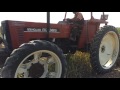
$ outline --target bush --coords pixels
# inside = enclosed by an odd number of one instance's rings
[[[91,78],[93,76],[92,69],[90,62],[90,54],[89,53],[79,52],[77,51],[75,54],[71,55],[70,54],[66,56],[68,57],[66,57],[68,65],[67,78]]]
[[[119,35],[120,33],[120,28],[117,28]]]

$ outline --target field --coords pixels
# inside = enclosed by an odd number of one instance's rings
[[[109,73],[107,73],[103,75],[97,75],[92,69],[90,62],[90,54],[88,53],[82,52],[78,52],[78,51],[73,55],[68,55],[67,58],[68,67],[67,78],[120,78],[120,62],[117,62],[115,69]]]
[[[81,52],[77,51],[75,54],[69,55],[71,54],[67,55],[67,56],[66,58],[68,66],[67,67],[68,71],[67,69],[67,78],[120,78],[120,64],[119,61],[116,65],[116,67],[112,72],[104,74],[105,75],[97,75],[97,74],[93,72],[90,62],[90,55],[89,53]],[[120,28],[118,28],[118,32],[120,33]],[[0,35],[1,37],[1,32]]]
[[[120,78],[120,58],[119,60],[116,64],[116,67],[113,69],[114,70],[109,73],[107,73],[103,75],[97,75],[97,74],[93,72],[90,62],[90,54],[88,53],[82,52],[78,52],[78,51],[73,55],[68,55],[67,59],[68,65],[68,66],[67,78]],[[120,34],[120,28],[117,28],[117,29]]]

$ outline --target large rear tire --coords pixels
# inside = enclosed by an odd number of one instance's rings
[[[105,26],[100,30],[98,31],[94,38],[92,43],[91,44],[91,48],[90,52],[91,56],[91,63],[93,70],[99,74],[103,74],[111,71],[113,68],[114,67],[119,55],[119,35],[116,28],[112,26]]]
[[[2,70],[2,75],[1,73],[2,78],[63,78],[65,77],[67,68],[66,69],[67,64],[65,58],[65,57],[61,49],[54,44],[47,41],[35,40],[33,41],[29,41],[31,42],[22,45],[17,49],[12,52],[9,58],[7,58],[6,62]]]

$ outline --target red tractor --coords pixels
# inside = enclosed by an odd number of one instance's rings
[[[90,52],[91,64],[92,67],[95,72],[99,74],[103,74],[108,72],[112,70],[116,62],[119,55],[119,36],[117,30],[114,26],[107,25],[107,21],[108,15],[104,15],[106,14],[101,15],[101,19],[94,19],[94,18],[91,11],[91,18],[90,20],[86,20],[84,21],[84,25],[80,26],[82,29],[79,36],[76,41],[72,41],[70,38],[70,33],[71,35],[72,28],[74,28],[74,24],[69,22],[66,18],[66,13],[65,15],[65,19],[57,24],[50,24],[50,12],[47,12],[47,23],[26,22],[22,21],[13,21],[9,20],[3,21],[1,25],[2,29],[1,34],[2,32],[2,37],[0,40],[0,45],[4,44],[4,48],[0,48],[0,59],[1,63],[4,63],[2,70],[1,77],[4,78],[64,78],[66,75],[67,67],[66,58],[64,54],[72,53],[72,54],[76,52],[76,50]],[[102,23],[106,25],[100,29],[100,24],[103,24]]]

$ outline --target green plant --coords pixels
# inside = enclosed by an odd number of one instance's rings
[[[67,73],[67,78],[88,78],[92,77],[93,72],[92,74],[92,68],[90,62],[90,54],[89,53],[79,52],[77,51],[75,54],[71,55],[69,53],[69,56],[68,54],[66,58],[67,60],[68,65],[67,70],[68,68]]]
[[[120,27],[117,27],[117,29],[120,35]]]

